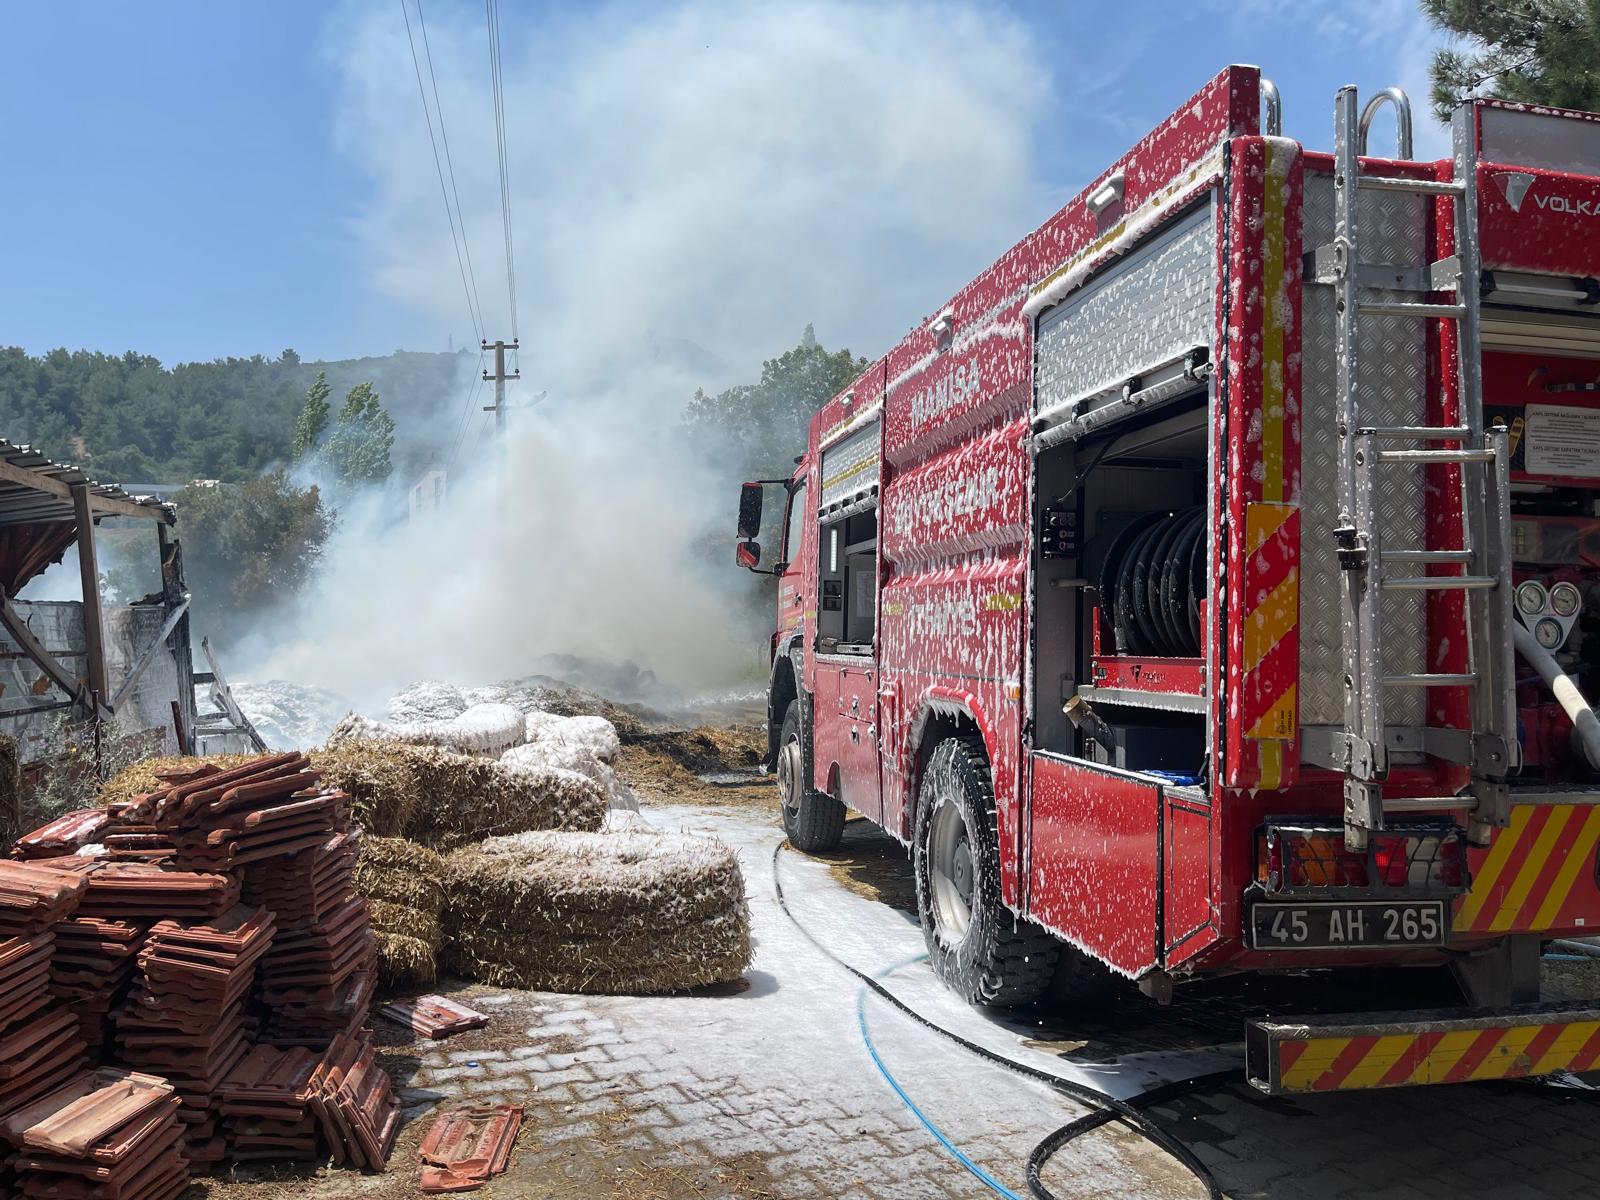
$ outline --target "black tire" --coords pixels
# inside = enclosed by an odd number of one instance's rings
[[[836,848],[840,842],[845,821],[845,808],[841,801],[807,786],[805,766],[809,757],[803,736],[800,702],[797,698],[790,703],[785,713],[780,732],[776,776],[783,823],[789,842],[797,849],[807,853],[825,852]]]
[[[1053,980],[1061,947],[1054,937],[1016,917],[1002,902],[991,775],[980,741],[951,738],[937,745],[926,767],[919,792],[914,843],[914,865],[918,910],[932,966],[945,985],[968,1002],[993,1007],[1012,1007],[1034,1001]]]

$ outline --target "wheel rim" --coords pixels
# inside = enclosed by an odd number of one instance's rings
[[[777,783],[783,808],[791,815],[798,813],[800,806],[801,751],[798,736],[791,736],[780,749],[777,764]]]
[[[928,840],[929,898],[935,934],[946,945],[961,942],[971,925],[972,896],[976,878],[976,857],[965,818],[958,806],[948,799],[941,799],[933,811]]]

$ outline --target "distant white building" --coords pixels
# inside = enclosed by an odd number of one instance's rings
[[[425,514],[445,508],[447,493],[447,476],[444,468],[432,467],[423,473],[410,490],[409,501],[410,520],[416,521]]]

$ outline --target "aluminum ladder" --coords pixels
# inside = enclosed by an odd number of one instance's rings
[[[1357,89],[1349,85],[1338,92],[1335,117],[1334,242],[1316,253],[1317,280],[1335,286],[1339,521],[1334,533],[1340,566],[1345,707],[1343,754],[1346,840],[1356,850],[1395,813],[1467,812],[1469,839],[1486,845],[1494,828],[1506,824],[1509,805],[1505,779],[1517,756],[1512,645],[1507,431],[1502,427],[1484,429],[1479,321],[1480,273],[1477,232],[1476,149],[1468,106],[1459,111],[1454,127],[1454,180],[1439,181],[1360,173],[1359,160],[1374,113],[1386,102],[1395,104],[1400,126],[1400,158],[1411,158],[1409,101],[1397,88],[1378,93],[1358,115]],[[1454,320],[1460,425],[1375,425],[1362,416],[1362,324],[1371,317]],[[1470,688],[1471,731],[1421,730],[1429,753],[1471,767],[1472,782],[1462,794],[1404,798],[1383,796],[1393,738],[1385,720],[1385,699],[1391,688]],[[1423,268],[1366,263],[1360,252],[1360,195],[1364,190],[1451,198],[1455,209],[1456,255]],[[1423,671],[1395,673],[1386,652],[1383,604],[1387,592],[1461,590],[1468,634],[1469,670],[1456,674]],[[1380,473],[1453,463],[1461,481],[1462,544],[1452,548],[1386,546],[1374,497]],[[1390,574],[1389,567],[1423,566],[1422,574]],[[1375,289],[1406,294],[1405,300],[1371,295]],[[1416,503],[1426,502],[1420,475]]]

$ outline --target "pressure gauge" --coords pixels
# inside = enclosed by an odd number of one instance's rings
[[[1538,620],[1534,628],[1534,635],[1539,645],[1548,651],[1555,651],[1565,640],[1566,632],[1561,623],[1552,618],[1547,617]]]
[[[1568,580],[1555,584],[1550,593],[1550,603],[1553,610],[1559,617],[1570,618],[1576,615],[1581,607],[1582,599],[1579,589]]]
[[[1548,595],[1543,585],[1535,580],[1527,580],[1516,589],[1516,603],[1519,610],[1527,616],[1534,616],[1545,610]]]

